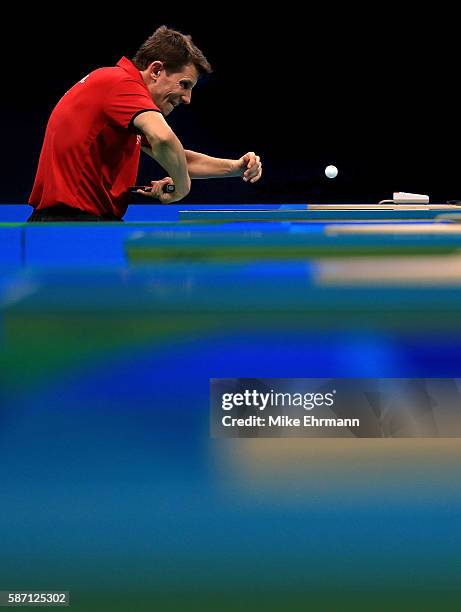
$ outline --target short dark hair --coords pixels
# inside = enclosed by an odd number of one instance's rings
[[[196,68],[199,74],[208,74],[213,71],[208,61],[200,49],[195,46],[190,35],[185,35],[178,31],[173,30],[164,25],[162,25],[143,43],[132,60],[138,69],[143,70],[147,68],[149,64],[156,60],[163,62],[166,70],[171,71],[178,71],[187,64],[193,64]]]

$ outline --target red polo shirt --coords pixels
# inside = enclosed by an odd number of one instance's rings
[[[122,218],[127,209],[129,187],[136,183],[142,138],[129,129],[130,123],[137,114],[146,111],[160,111],[153,101],[138,70],[131,61],[123,57],[116,66],[98,69],[86,76],[69,90],[58,103],[51,114],[47,127],[36,176],[29,203],[37,210],[63,204],[97,215],[109,214]]]

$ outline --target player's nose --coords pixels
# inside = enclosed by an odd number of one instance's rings
[[[181,98],[183,104],[190,104],[191,100],[191,93],[189,92],[182,95]]]

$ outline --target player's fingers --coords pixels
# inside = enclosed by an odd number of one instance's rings
[[[245,169],[249,169],[247,168],[254,163],[255,153],[253,152],[249,152],[244,155],[241,159],[245,167]]]
[[[254,177],[260,172],[262,165],[259,156],[256,156],[254,165],[244,173],[244,177],[248,179],[250,179]]]
[[[135,192],[142,195],[143,195],[147,197],[152,197],[152,193],[149,189],[149,191],[147,191],[144,189],[139,189]]]
[[[260,158],[254,153],[252,152],[247,154],[249,157],[248,156],[247,166],[245,171],[243,174],[244,180],[250,178],[257,169],[258,163],[260,162]]]
[[[160,197],[163,199],[165,192],[164,190],[166,185],[174,185],[174,180],[170,177],[168,176],[156,182],[158,189],[157,194],[158,192],[158,197]]]
[[[152,197],[159,199],[160,199],[163,192],[162,193],[162,188],[164,183],[162,179],[161,181],[151,181],[152,189]]]
[[[262,174],[262,163],[259,163],[257,167],[257,172],[255,172],[254,176],[252,176],[249,182],[253,183],[257,181],[261,178]]]
[[[255,156],[254,162],[251,166],[247,171],[249,175],[253,174],[258,171],[261,164],[259,156]]]

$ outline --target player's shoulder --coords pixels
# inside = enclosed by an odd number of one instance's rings
[[[118,66],[112,66],[110,67],[105,67],[99,68],[91,72],[80,80],[79,82],[83,84],[103,86],[107,87],[118,82],[130,81],[134,81],[133,77],[120,67]]]
[[[91,72],[78,81],[69,91],[72,95],[85,98],[92,101],[105,99],[106,100],[112,96],[116,96],[120,94],[147,95],[147,91],[141,80],[119,66],[106,67],[99,68]]]

